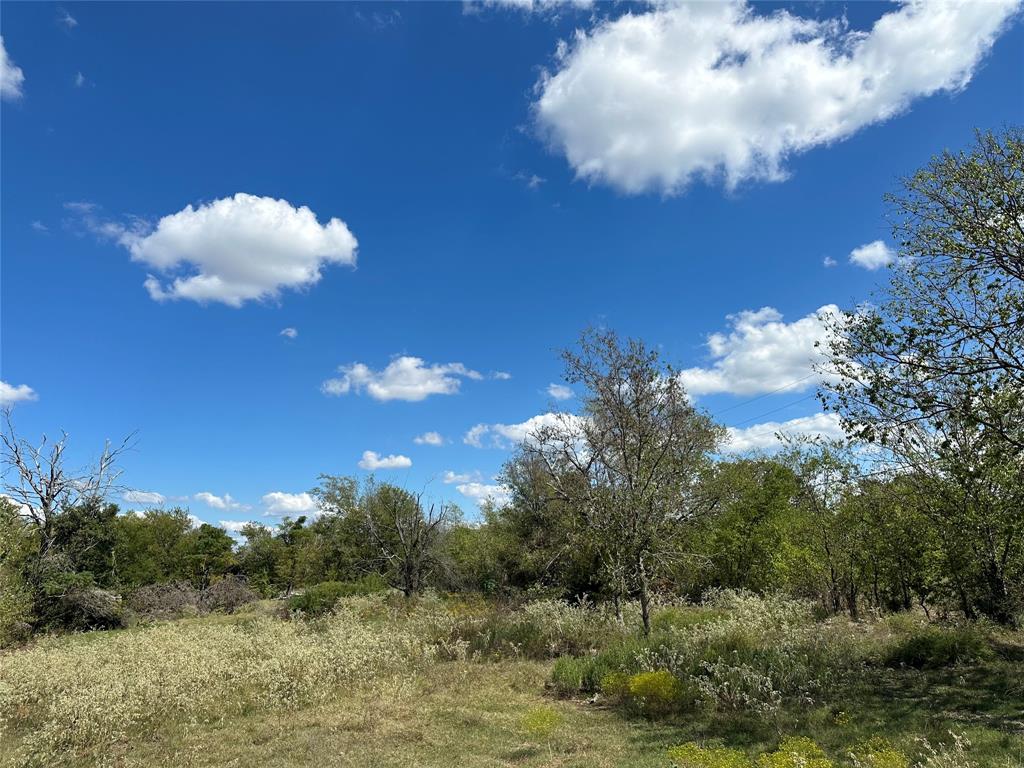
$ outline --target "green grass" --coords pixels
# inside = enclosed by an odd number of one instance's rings
[[[166,717],[131,732],[66,750],[62,766],[253,766],[421,766],[425,768],[492,766],[543,766],[564,768],[669,766],[668,749],[688,742],[736,749],[751,757],[776,749],[787,735],[813,738],[838,765],[849,766],[848,753],[873,737],[883,737],[916,761],[923,759],[921,737],[934,744],[950,743],[950,730],[969,738],[971,764],[980,768],[1024,767],[1024,636],[1003,632],[992,644],[992,651],[968,663],[936,669],[865,664],[863,670],[811,705],[788,705],[767,715],[696,708],[671,714],[646,712],[617,706],[602,696],[577,695],[568,699],[551,684],[556,661],[513,658],[420,662],[396,667],[383,665],[378,675],[340,683],[316,703],[281,706],[275,704],[236,708],[224,716]],[[15,655],[84,650],[97,659],[116,642],[137,647],[196,631],[236,643],[249,629],[252,621],[274,621],[270,604],[261,604],[240,615],[199,617],[169,624],[51,639]],[[36,703],[34,712],[8,712],[8,730],[0,722],[0,766],[23,766],[25,758],[16,755],[48,712]],[[418,625],[393,613],[387,619],[381,604],[365,600],[355,618],[384,639]],[[4,663],[14,658],[0,655],[0,714],[4,714]]]

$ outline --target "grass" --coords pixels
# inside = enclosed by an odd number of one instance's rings
[[[48,639],[31,648],[0,656],[0,766],[282,766],[424,766],[669,767],[668,749],[685,743],[732,748],[750,757],[773,750],[788,736],[811,737],[839,765],[850,765],[848,753],[873,737],[882,737],[922,765],[927,757],[922,737],[935,746],[951,743],[951,731],[970,739],[969,763],[941,763],[962,768],[1014,768],[1024,763],[1024,638],[1007,632],[996,637],[990,653],[958,666],[939,669],[885,666],[888,651],[906,641],[907,628],[874,650],[881,663],[869,664],[810,705],[786,705],[773,712],[726,711],[705,707],[666,713],[624,708],[601,696],[559,697],[551,687],[554,659],[503,656],[487,650],[468,657],[466,614],[491,638],[504,620],[458,605],[453,611],[430,601],[410,610],[378,598],[352,598],[344,611],[321,626],[284,622],[262,604],[233,617],[216,615],[126,630]],[[550,605],[526,611],[526,618],[563,627],[577,647],[589,617]],[[122,696],[133,707],[154,712],[122,727]],[[691,632],[695,624],[675,617],[672,631]],[[561,653],[565,644],[535,643]],[[381,643],[401,652],[380,652]],[[593,625],[605,633],[603,617]],[[507,619],[520,628],[524,618]]]

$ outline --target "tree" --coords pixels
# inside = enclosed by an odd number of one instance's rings
[[[367,532],[375,551],[375,557],[390,584],[409,597],[422,591],[431,575],[440,564],[441,544],[450,527],[459,520],[460,513],[456,506],[444,503],[424,508],[421,496],[389,484],[376,485],[371,482],[362,497],[361,504]]]
[[[563,351],[566,381],[583,386],[581,414],[559,414],[531,435],[525,449],[543,464],[551,493],[572,509],[578,519],[578,539],[592,544],[600,559],[605,578],[616,598],[629,592],[638,595],[645,634],[649,634],[652,584],[677,553],[685,526],[711,508],[711,501],[702,492],[700,481],[710,466],[710,455],[722,440],[723,430],[691,405],[676,371],[639,340],[621,341],[614,332],[590,330],[581,335],[578,350]]]
[[[894,233],[900,245],[900,257],[893,269],[888,290],[870,306],[840,315],[833,321],[828,346],[829,370],[838,376],[825,384],[821,396],[825,406],[838,412],[848,433],[879,445],[921,488],[916,496],[942,544],[946,567],[965,614],[981,613],[1001,622],[1012,622],[1017,600],[1012,587],[1024,567],[1024,521],[1019,513],[1024,482],[1024,136],[1016,128],[1000,134],[982,133],[970,152],[945,153],[905,182],[903,194],[889,197],[895,215]]]

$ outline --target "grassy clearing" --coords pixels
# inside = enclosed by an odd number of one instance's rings
[[[791,606],[752,602],[724,607],[662,609],[658,637],[646,644],[599,612],[546,602],[507,612],[479,602],[425,600],[410,608],[400,601],[363,597],[346,599],[333,616],[311,622],[281,620],[263,606],[235,616],[210,616],[125,630],[48,639],[31,648],[0,656],[0,765],[221,766],[648,766],[700,768],[734,765],[827,767],[802,756],[774,752],[787,737],[811,737],[835,765],[858,765],[849,755],[869,740],[883,738],[905,762],[860,761],[871,768],[919,765],[929,768],[1010,768],[1024,764],[1024,642],[1019,634],[986,635],[983,647],[975,639],[908,622],[806,623]],[[781,696],[773,707],[675,706],[674,691],[690,689],[695,660],[711,658],[715,649],[768,677]],[[612,662],[644,670],[625,692],[555,691],[556,667],[569,658],[581,666],[608,655]],[[825,685],[807,685],[824,663],[844,666],[852,649],[870,659]],[[949,662],[950,646],[973,658],[937,668],[889,665],[893,654]],[[953,753],[951,731],[971,742],[964,755]],[[814,655],[824,639],[832,644],[814,660],[797,663],[799,654]],[[636,706],[660,695],[673,706]],[[652,651],[659,642],[670,643],[670,656]],[[669,748],[690,743],[675,759],[669,758]],[[809,699],[788,695],[790,691],[815,690]],[[845,655],[835,655],[839,637],[846,638]],[[672,673],[660,666],[664,657],[678,666]],[[615,656],[617,646],[635,649]]]

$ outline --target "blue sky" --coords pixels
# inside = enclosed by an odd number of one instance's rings
[[[556,353],[589,325],[604,325],[654,344],[680,368],[698,403],[735,429],[733,449],[770,447],[777,422],[801,432],[834,432],[813,398],[813,342],[821,334],[820,307],[852,307],[883,281],[892,251],[882,196],[937,152],[968,146],[975,128],[998,128],[1024,118],[1024,38],[1015,1],[964,5],[840,4],[652,6],[641,4],[88,4],[3,3],[0,199],[2,264],[0,391],[25,436],[68,430],[79,462],[95,454],[103,440],[138,430],[138,445],[123,462],[131,509],[160,497],[216,524],[303,510],[318,473],[363,474],[378,456],[378,477],[457,502],[471,515],[530,418],[575,405],[548,392],[561,378]],[[430,431],[443,437],[441,446],[414,440]]]

